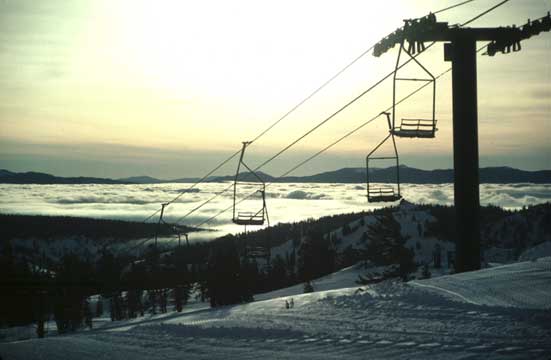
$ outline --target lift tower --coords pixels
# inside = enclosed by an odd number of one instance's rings
[[[493,56],[498,52],[507,53],[521,51],[520,41],[543,32],[551,30],[551,17],[548,12],[543,18],[528,22],[521,27],[469,28],[449,25],[445,22],[437,22],[434,13],[416,20],[405,20],[405,25],[383,39],[374,48],[373,55],[377,57],[396,45],[403,45],[407,42],[409,53],[416,54],[425,50],[425,43],[444,42],[444,59],[452,62],[454,178],[454,198],[457,228],[456,255],[456,272],[462,272],[480,269],[479,174],[477,98],[476,42],[481,41],[489,41],[486,54]]]

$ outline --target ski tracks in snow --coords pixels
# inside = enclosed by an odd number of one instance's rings
[[[132,322],[93,331],[24,342],[0,344],[0,355],[7,359],[113,359],[117,360],[162,358],[167,359],[179,359],[186,357],[196,359],[344,359],[384,358],[389,359],[434,358],[439,359],[549,359],[551,352],[551,313],[548,308],[532,308],[496,305],[496,300],[517,303],[527,295],[503,292],[508,286],[509,273],[514,274],[514,280],[524,284],[517,288],[523,291],[526,287],[521,277],[532,276],[524,268],[537,268],[540,264],[524,264],[522,268],[506,268],[495,270],[487,277],[484,272],[449,279],[441,278],[421,282],[431,287],[409,284],[384,282],[356,292],[354,288],[293,296],[295,307],[285,310],[284,298],[280,298],[221,308],[169,315],[158,319]],[[544,268],[534,271],[534,280],[548,278]],[[550,291],[539,282],[534,297]],[[474,290],[485,287],[488,281],[493,287],[492,292]]]

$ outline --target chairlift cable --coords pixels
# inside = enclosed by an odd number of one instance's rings
[[[234,158],[234,157],[238,155],[240,151],[237,151],[229,157],[223,161],[210,171],[200,179],[183,191],[182,191],[174,198],[170,201],[167,202],[167,204],[171,204],[177,200],[186,193],[190,191],[199,184],[203,182],[210,176],[219,169]],[[146,222],[161,211],[161,209],[158,209],[144,220],[141,222]]]
[[[461,27],[465,26],[475,21],[496,9],[501,6],[510,1],[511,0],[504,0],[499,3],[488,9],[471,19],[464,23],[460,24],[460,28]]]
[[[364,51],[332,76],[299,102],[254,138],[250,142],[251,144],[258,140],[267,133],[274,127],[289,116],[323,89],[367,54],[375,47],[373,45]],[[170,204],[176,201],[183,195],[205,180],[216,171],[220,169],[224,165],[241,153],[241,149],[234,153],[195,183],[191,186],[178,194],[175,198],[167,202]],[[159,213],[162,209],[158,209],[152,214],[143,220],[142,222],[146,222]]]
[[[417,54],[400,65],[395,69],[384,76],[375,83],[355,97],[329,116],[320,122],[315,126],[289,144],[277,153],[265,161],[253,170],[256,171],[263,167],[278,157],[286,151],[332,119],[351,105],[357,101],[365,95],[374,89],[390,77],[398,70],[406,65],[422,53]],[[437,42],[433,42],[426,46],[425,50],[427,50]]]
[[[292,147],[315,131],[347,108],[383,82],[391,76],[399,69],[408,64],[413,59],[411,58],[392,71],[379,80],[377,82],[348,102],[343,106],[309,130],[300,136],[271,157],[255,168],[254,168],[253,172],[257,171],[281,155]],[[211,201],[213,200],[216,196],[198,206],[183,217],[178,220],[180,221]],[[436,42],[433,42],[426,47],[426,49],[430,48]],[[229,188],[218,194],[221,194],[230,189]],[[418,53],[415,57],[419,55]]]
[[[286,113],[266,129],[251,141],[251,144],[257,140],[279,123],[279,122],[283,120],[296,110],[302,105],[310,99],[324,88],[358,61],[367,54],[373,49],[375,45],[372,45],[371,47],[364,51],[345,66],[342,68],[302,100],[293,107]]]
[[[461,6],[475,1],[477,0],[468,0],[461,2],[436,11],[432,12],[432,14],[436,14],[435,15]]]
[[[279,178],[287,175],[323,153],[364,127],[379,117],[380,114],[365,122],[340,138],[300,163],[278,177]],[[459,26],[465,26],[496,9],[510,0],[505,0],[462,24]],[[211,217],[202,222],[193,226],[198,228],[212,221],[217,217],[233,208],[233,203],[232,205],[220,211]],[[398,105],[405,101],[430,84],[427,82],[409,94],[398,101],[395,105]],[[451,71],[451,67],[446,70],[435,77],[435,79],[438,79]],[[256,191],[236,202],[239,204],[254,195]],[[489,43],[487,43],[479,48],[476,53],[478,53],[487,48]],[[148,241],[154,238],[150,238],[133,247],[132,250],[144,244]],[[218,193],[215,198],[232,187],[230,186]],[[434,44],[433,42],[427,46],[425,50]],[[390,110],[393,107],[391,106],[384,111]],[[211,197],[205,204],[213,200]],[[266,186],[272,185],[274,183],[268,183]],[[406,64],[405,62],[402,66]],[[199,208],[203,206],[202,204]]]
[[[231,189],[233,187],[233,183],[230,183],[228,187],[219,192],[215,193],[215,195],[208,199],[204,201],[204,202],[192,209],[187,213],[175,221],[176,224],[180,223],[182,220],[186,218],[193,213],[209,203],[219,196]]]
[[[304,165],[328,150],[364,127],[378,118],[380,113],[361,124],[321,150],[304,160],[276,178],[277,179],[286,176],[300,167]],[[217,213],[213,216],[200,223],[192,226],[196,227],[200,227],[208,223],[224,213],[232,209],[233,205],[226,208]],[[395,105],[399,105],[429,85],[429,83],[425,83],[398,101]],[[452,69],[451,67],[434,77],[438,79],[450,72]],[[237,204],[242,202],[253,196],[257,192],[253,192],[240,200]],[[484,50],[489,45],[487,44],[479,48],[477,52]],[[391,105],[382,112],[389,111],[392,107]],[[266,184],[266,186],[270,186],[274,182]]]
[[[364,51],[332,76],[278,119],[269,126],[252,140],[251,139],[251,144],[259,139],[263,136],[279,123],[290,115],[338,77],[373,49],[375,45],[373,45]],[[195,183],[185,190],[181,192],[173,199],[167,202],[169,204],[173,203],[186,193],[192,190],[196,186],[201,183],[227,163],[237,156],[241,152],[238,150]],[[476,0],[468,0],[436,11],[432,14],[437,14],[474,1]],[[492,11],[496,8],[502,5],[509,0],[506,0],[501,3],[463,24],[460,26],[464,26],[469,23]],[[146,222],[161,211],[161,209],[157,209],[154,213],[147,217],[141,222]],[[282,152],[286,151],[288,149],[284,149]],[[426,47],[429,48],[432,44]],[[361,93],[360,97],[364,95]],[[278,153],[276,157],[280,155]],[[337,113],[341,111],[340,109]]]
[[[369,88],[357,96],[331,115],[297,139],[283,149],[254,169],[255,172],[276,158],[307,136],[323,125],[352,104],[392,75],[419,55],[419,53],[414,57],[409,59],[390,73],[385,76],[380,80]],[[509,1],[510,0],[504,0],[499,3],[486,10],[458,26],[462,27],[467,25],[486,15]],[[195,227],[199,227],[213,219],[233,207],[233,206],[225,209]],[[426,46],[425,50],[426,50],[435,44],[435,41]],[[478,52],[487,47],[487,45],[485,45],[476,52]],[[252,196],[252,194],[241,200]],[[236,152],[234,156],[235,156],[240,152]]]
[[[346,134],[341,138],[320,151],[309,158],[300,163],[296,166],[284,174],[280,175],[278,178],[285,176],[300,167],[329,149],[351,135],[359,130],[380,116],[379,114],[359,126],[351,131],[352,132]],[[178,222],[182,220],[191,214],[205,205],[209,203],[217,197],[227,191],[231,188],[232,184],[203,203],[195,208],[176,222]],[[405,101],[430,84],[431,83],[427,82],[397,102],[396,105],[398,105]],[[198,224],[193,227],[199,227],[209,222],[221,214],[227,211],[233,207],[233,206],[225,209],[205,221]],[[452,70],[451,66],[450,68],[435,77],[435,80],[441,77]],[[256,192],[249,195],[235,204],[238,204],[254,195]],[[479,52],[486,48],[489,45],[487,44],[476,50]],[[254,170],[257,171],[261,167],[268,163],[268,161],[259,166]],[[279,156],[286,149],[275,154]],[[427,49],[435,43],[431,43],[425,48]],[[390,107],[383,111],[388,111],[392,109],[391,105]],[[296,144],[299,140],[296,140],[292,145]],[[406,61],[402,66],[406,65],[407,63]],[[276,155],[271,160],[275,159]],[[408,62],[412,60],[409,58]],[[344,108],[341,108],[340,112]],[[287,149],[290,147],[288,145]],[[266,185],[267,187],[270,183]],[[303,135],[304,138],[306,135]]]

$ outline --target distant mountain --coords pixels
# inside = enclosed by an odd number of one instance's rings
[[[529,171],[525,171],[508,167],[488,167],[486,168],[481,168],[479,174],[481,183],[551,183],[551,170]],[[317,174],[312,176],[294,177],[286,177],[276,180],[279,182],[305,182],[328,183],[362,183],[366,182],[366,168],[344,168],[339,170]],[[434,184],[449,183],[453,182],[454,176],[453,169],[424,170],[413,168],[402,165],[400,168],[400,182],[406,183],[429,184]],[[370,181],[386,183],[396,181],[396,167],[390,167],[388,168],[375,168],[370,170]]]
[[[59,177],[44,173],[34,172],[26,172],[22,173],[10,172],[11,171],[0,169],[0,183],[23,184],[128,184],[129,182],[115,180],[102,178],[88,177]]]
[[[153,177],[147,176],[133,176],[135,177],[130,177],[117,179],[117,181],[128,183],[145,184],[149,184],[162,183],[166,181],[162,180]]]
[[[17,173],[6,170],[0,170],[0,183],[39,184],[144,184],[171,183],[189,183],[196,182],[200,178],[182,178],[170,180],[163,180],[148,176],[141,176],[122,178],[118,180],[88,177],[58,177],[48,174],[33,172]],[[326,172],[308,176],[290,176],[277,178],[262,172],[257,172],[258,176],[266,182],[327,183],[366,183],[366,168],[343,168],[338,170]],[[527,171],[506,167],[489,167],[480,169],[480,182],[501,184],[510,183],[551,183],[551,170]],[[454,178],[452,169],[422,170],[401,165],[400,170],[400,181],[404,183],[433,184],[452,183]],[[396,168],[390,167],[388,168],[376,168],[370,169],[370,181],[387,183],[396,181]],[[247,171],[239,174],[239,181],[248,182],[258,181],[256,177]],[[209,177],[206,182],[213,182],[234,181],[234,175],[227,176]]]
[[[249,172],[244,172],[239,174],[238,181],[247,182],[255,182],[259,179],[253,174]],[[228,175],[226,176],[214,177],[208,181],[218,182],[227,181],[234,181],[236,175]],[[278,180],[270,175],[259,171],[255,174],[265,182],[273,182]],[[302,182],[307,182],[305,181],[299,181]]]
[[[117,179],[117,181],[126,182],[124,183],[147,184],[170,183],[192,183],[197,181],[201,178],[182,178],[165,180],[152,177],[148,176],[133,176],[135,177],[130,177]],[[212,181],[212,177],[207,180]]]

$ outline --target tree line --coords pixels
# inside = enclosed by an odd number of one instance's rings
[[[305,291],[315,290],[312,280],[359,262],[379,266],[388,266],[385,277],[398,277],[407,280],[416,267],[412,250],[406,247],[407,238],[402,236],[399,222],[393,216],[394,208],[384,208],[369,212],[353,213],[278,225],[258,231],[224,236],[213,241],[176,247],[167,251],[151,245],[138,257],[123,253],[113,253],[106,249],[93,259],[67,254],[57,262],[46,266],[32,262],[30,258],[16,256],[9,240],[4,240],[0,261],[0,282],[2,286],[0,300],[0,325],[9,326],[36,323],[38,335],[43,336],[44,322],[53,315],[60,333],[76,330],[83,326],[92,326],[92,317],[108,311],[112,321],[143,316],[147,313],[163,313],[169,311],[182,311],[192,294],[210,303],[214,307],[252,301],[253,295],[302,283]],[[442,239],[452,238],[453,208],[427,205],[426,209],[438,219],[426,226],[423,236],[435,236]],[[344,236],[351,235],[364,225],[367,214],[377,216],[360,236],[360,245],[337,250]],[[496,207],[484,207],[481,212],[484,224],[489,224],[512,213]],[[271,255],[272,248],[284,244],[291,244],[284,254]],[[551,205],[547,204],[541,220],[549,219]],[[95,308],[90,301],[93,294],[107,300],[96,302]],[[365,283],[377,280],[361,278],[358,281]],[[430,277],[428,268],[422,272]]]

